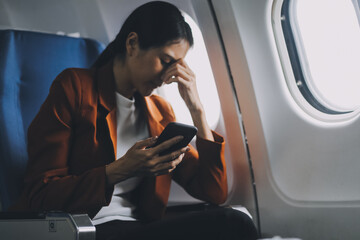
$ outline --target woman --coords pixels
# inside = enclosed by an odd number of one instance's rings
[[[211,130],[206,121],[204,111],[197,92],[194,74],[184,60],[185,55],[193,43],[191,29],[175,6],[164,2],[151,2],[137,8],[126,20],[115,40],[107,47],[91,69],[66,69],[55,79],[47,98],[28,130],[28,145],[29,161],[25,182],[25,188],[20,201],[12,209],[43,210],[60,210],[72,213],[88,213],[96,227],[97,239],[141,239],[145,238],[170,239],[233,239],[252,239],[256,238],[256,231],[251,221],[245,214],[227,209],[220,209],[189,214],[169,219],[163,219],[169,193],[171,179],[175,180],[191,195],[206,202],[221,204],[226,200],[227,194],[226,167],[223,154],[224,148],[223,138]],[[181,140],[181,137],[176,137],[150,149],[157,137],[169,122],[176,121],[171,107],[163,98],[151,94],[154,89],[164,84],[174,83],[178,84],[179,91],[191,114],[194,124],[198,128],[197,139],[197,151],[190,146],[159,157],[160,152]]]

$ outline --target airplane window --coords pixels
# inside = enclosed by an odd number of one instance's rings
[[[282,26],[293,70],[298,88],[307,101],[314,107],[322,112],[330,114],[342,114],[351,112],[357,109],[360,105],[360,68],[358,67],[360,54],[359,8],[357,0],[284,0],[283,6],[281,12]]]
[[[201,101],[205,109],[207,120],[211,128],[215,128],[218,122],[220,114],[220,104],[216,87],[214,78],[210,64],[202,34],[198,26],[190,16],[183,12],[186,21],[191,27],[194,39],[194,45],[188,52],[185,60],[196,75],[197,86]],[[174,110],[177,120],[177,121],[189,124],[192,124],[192,120],[189,112],[186,106],[178,92],[177,84],[172,84],[168,85],[165,85],[158,90],[158,93],[166,98],[171,104]]]

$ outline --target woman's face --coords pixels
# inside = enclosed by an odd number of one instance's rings
[[[139,48],[136,49],[129,58],[129,66],[131,82],[133,88],[137,90],[142,96],[147,96],[151,94],[153,90],[162,85],[163,83],[162,75],[171,64],[185,57],[187,52],[189,48],[189,43],[185,40],[181,40],[181,41],[169,44],[162,47],[147,49],[149,50],[142,50]]]

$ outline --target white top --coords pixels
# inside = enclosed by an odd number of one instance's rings
[[[135,107],[135,100],[128,99],[116,92],[117,122],[117,154],[116,159],[118,159],[124,155],[137,141],[145,139],[149,137],[148,129],[145,117],[142,114],[140,110]],[[137,187],[141,180],[139,177],[132,177],[115,185],[113,195],[110,204],[99,211],[92,221],[94,225],[103,223],[114,220],[136,220],[136,216],[133,214],[136,207],[130,200],[131,192]]]

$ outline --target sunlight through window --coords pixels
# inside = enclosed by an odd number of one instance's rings
[[[358,14],[359,10],[356,0],[354,3],[350,0],[297,0],[295,6],[294,19],[298,29],[300,45],[303,49],[302,54],[302,67],[305,74],[305,79],[313,95],[325,106],[331,109],[339,111],[355,110],[360,104],[360,69],[359,65],[360,49],[360,34]]]

